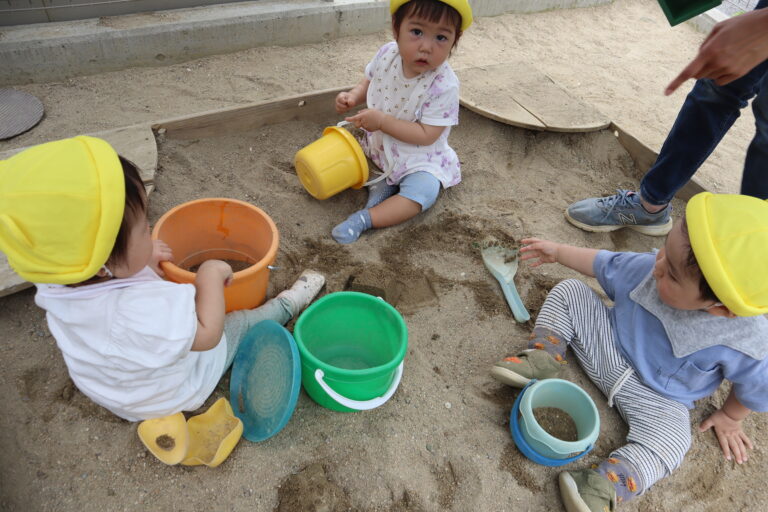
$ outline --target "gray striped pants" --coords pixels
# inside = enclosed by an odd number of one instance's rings
[[[680,465],[691,444],[691,432],[689,412],[683,404],[664,397],[642,383],[619,351],[614,341],[614,333],[609,317],[609,309],[592,289],[579,280],[570,279],[561,282],[550,291],[536,320],[536,325],[554,330],[569,344],[587,375],[607,397],[614,391],[613,401],[622,417],[629,426],[626,445],[614,451],[611,455],[627,461],[636,471],[642,493],[660,479],[668,475]],[[618,382],[618,390],[614,389]]]

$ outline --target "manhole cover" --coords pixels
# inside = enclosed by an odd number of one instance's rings
[[[28,130],[37,124],[42,118],[44,111],[43,105],[39,99],[31,94],[13,89],[0,89],[0,140],[10,138],[20,134]]]

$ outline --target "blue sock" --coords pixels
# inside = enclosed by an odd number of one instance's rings
[[[396,185],[391,185],[387,184],[386,179],[368,186],[368,199],[365,208],[368,209],[373,207],[379,204],[397,192],[400,186]]]
[[[357,240],[363,232],[371,228],[372,223],[368,209],[364,209],[350,215],[346,220],[335,227],[332,231],[332,237],[339,243],[344,244],[348,244]]]

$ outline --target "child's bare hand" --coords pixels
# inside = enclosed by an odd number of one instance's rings
[[[551,241],[534,238],[521,239],[522,246],[520,250],[522,261],[538,258],[538,260],[530,263],[530,267],[537,267],[545,263],[556,263],[558,260],[558,250],[559,244]]]
[[[702,432],[714,427],[715,433],[726,460],[731,460],[732,455],[738,464],[748,461],[748,449],[753,449],[753,445],[751,441],[742,429],[742,421],[738,421],[731,418],[721,409],[715,412],[701,423],[698,430]]]
[[[150,262],[150,266],[160,277],[164,276],[164,273],[160,267],[159,263],[163,261],[171,261],[173,257],[172,250],[166,243],[161,240],[153,240],[153,249]]]
[[[229,286],[233,278],[233,272],[231,266],[227,263],[221,260],[207,260],[200,265],[197,273],[198,279],[205,278],[209,276],[213,276],[223,281],[224,287]]]
[[[355,106],[355,99],[350,92],[342,92],[337,95],[335,102],[335,108],[337,113],[342,114],[346,112]]]
[[[353,116],[345,118],[345,120],[354,124],[358,128],[362,128],[368,131],[376,131],[381,130],[386,115],[381,111],[374,109],[362,109],[360,112]]]

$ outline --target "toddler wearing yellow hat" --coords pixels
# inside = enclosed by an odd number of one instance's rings
[[[119,156],[107,142],[93,137],[81,136],[32,147],[0,163],[0,249],[20,276],[37,284],[36,303],[46,311],[47,323],[61,351],[73,382],[85,395],[124,419],[143,420],[200,408],[234,358],[238,344],[249,327],[267,318],[285,324],[310,302],[324,284],[323,275],[306,270],[294,285],[257,309],[224,314],[224,288],[232,278],[232,269],[224,261],[210,260],[201,264],[194,284],[178,284],[161,280],[159,262],[173,257],[166,243],[150,240],[145,189],[135,166]]]
[[[523,239],[522,260],[533,260],[532,266],[556,262],[595,278],[614,304],[608,308],[594,291],[579,280],[569,279],[557,284],[549,293],[539,313],[527,350],[497,362],[490,374],[499,381],[520,388],[532,379],[556,377],[569,345],[589,377],[607,397],[609,406],[616,406],[629,427],[627,444],[615,450],[598,468],[561,472],[559,479],[561,496],[568,512],[614,510],[618,503],[634,498],[679,467],[691,443],[689,410],[695,401],[715,393],[724,379],[732,382],[732,390],[722,407],[700,423],[699,431],[714,429],[726,459],[743,463],[752,444],[740,426],[750,411],[768,411],[768,295],[768,202],[749,196],[702,193],[689,200],[684,218],[675,223],[662,248],[656,253],[621,253],[575,247],[534,238]]]
[[[365,69],[365,76],[353,89],[338,94],[335,101],[336,110],[340,115],[365,102],[367,107],[345,120],[366,131],[361,142],[365,153],[383,172],[387,180],[370,184],[365,208],[352,214],[332,230],[332,238],[345,245],[354,242],[368,229],[393,226],[409,220],[433,205],[441,189],[455,186],[461,181],[460,162],[455,152],[447,142],[451,127],[458,124],[459,104],[459,80],[446,60],[463,33],[472,23],[472,11],[468,0],[390,0],[394,41],[382,46]]]

